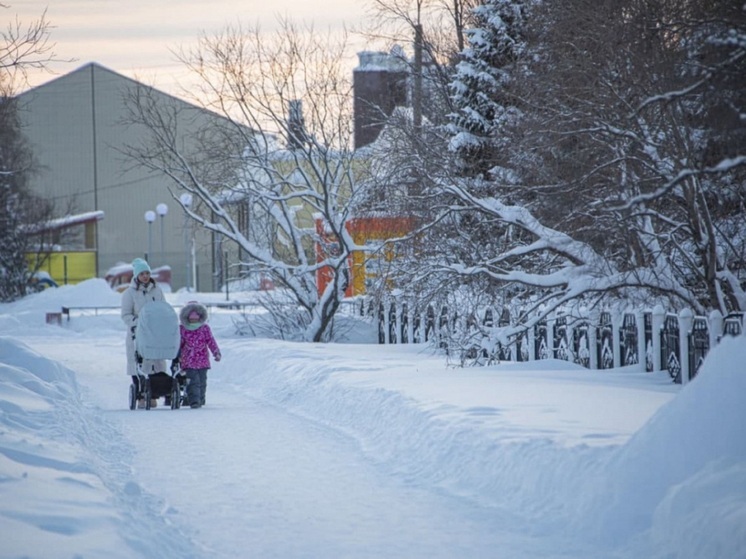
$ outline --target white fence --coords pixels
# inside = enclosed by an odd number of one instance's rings
[[[661,306],[651,309],[604,311],[577,316],[558,314],[539,321],[526,330],[513,327],[507,311],[500,312],[488,307],[478,313],[465,316],[447,307],[434,308],[431,304],[422,309],[403,301],[391,300],[367,309],[368,314],[377,315],[379,328],[379,342],[383,344],[434,342],[448,354],[462,363],[489,363],[503,360],[524,361],[554,358],[568,360],[592,369],[627,367],[641,371],[667,371],[676,382],[686,382],[696,375],[708,351],[725,335],[744,335],[744,313],[734,313],[725,317],[716,310],[707,317],[696,316],[686,308],[677,314],[667,313]],[[360,312],[367,312],[364,304]]]

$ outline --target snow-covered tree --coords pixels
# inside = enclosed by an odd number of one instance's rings
[[[471,176],[482,175],[494,167],[506,143],[506,128],[514,126],[520,114],[515,102],[510,93],[511,77],[515,64],[525,49],[524,39],[525,11],[523,0],[488,0],[473,10],[475,26],[466,31],[468,45],[463,51],[451,83],[452,99],[454,111],[450,116],[451,149],[456,152],[460,172]]]
[[[48,204],[31,195],[27,180],[34,169],[33,154],[23,134],[19,116],[19,105],[15,97],[16,89],[26,81],[26,73],[29,68],[44,68],[53,57],[49,40],[49,25],[43,14],[39,19],[26,26],[16,19],[0,31],[0,301],[12,300],[25,295],[30,271],[25,257],[30,245],[30,240],[24,226],[50,217]],[[8,8],[0,3],[0,10]]]
[[[28,267],[25,256],[28,240],[22,228],[28,218],[27,190],[26,181],[31,165],[31,155],[21,133],[15,99],[7,97],[0,97],[0,302],[13,300],[25,294],[25,288],[28,278]]]
[[[640,303],[667,302],[671,308],[692,307],[696,312],[746,310],[745,286],[746,222],[746,157],[743,127],[746,18],[743,8],[727,3],[706,4],[685,0],[600,3],[589,0],[561,0],[533,4],[524,32],[526,55],[511,77],[511,93],[522,100],[519,125],[503,129],[501,164],[478,178],[454,176],[448,157],[428,158],[426,172],[429,217],[413,235],[413,258],[399,270],[412,293],[455,299],[462,313],[468,310],[466,299],[481,305],[485,293],[496,306],[511,300],[523,302],[524,311],[542,308],[544,315],[566,305],[592,306],[609,302]]]
[[[198,147],[188,152],[179,136],[177,112],[186,110],[183,105],[154,97],[148,89],[140,89],[130,97],[131,123],[147,127],[152,141],[146,146],[132,146],[128,153],[140,164],[169,176],[177,190],[194,194],[202,206],[186,210],[200,225],[238,247],[243,266],[266,273],[293,295],[294,307],[304,309],[299,321],[306,340],[321,341],[328,339],[335,314],[349,284],[348,256],[356,247],[345,225],[353,217],[362,165],[357,165],[351,147],[351,85],[344,66],[344,46],[309,29],[299,29],[287,20],[271,38],[257,29],[229,28],[214,37],[203,37],[195,51],[180,54],[183,62],[200,77],[201,88],[193,100],[220,117],[206,120],[197,135]],[[317,291],[316,274],[322,268],[330,280],[322,292]],[[299,133],[299,110],[302,106],[304,132]],[[289,105],[296,119],[287,119]],[[321,222],[321,231],[317,231],[316,220]]]
[[[744,49],[735,38],[744,32],[744,9],[724,2],[708,5],[682,0],[660,3],[637,1],[602,4],[580,0],[542,4],[541,27],[534,30],[534,62],[526,76],[524,90],[536,109],[523,131],[522,148],[533,155],[532,188],[512,191],[515,199],[528,206],[541,222],[588,244],[640,295],[671,296],[674,305],[687,305],[702,313],[714,308],[724,312],[744,308],[743,285],[744,232],[733,225],[744,218],[743,139],[734,142],[744,106],[743,88],[736,83],[744,70]],[[730,153],[713,153],[715,146],[730,145]]]

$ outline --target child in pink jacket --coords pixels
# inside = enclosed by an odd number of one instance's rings
[[[180,312],[180,331],[181,339],[179,357],[179,363],[187,378],[187,396],[190,407],[195,409],[205,405],[207,374],[210,364],[209,352],[212,352],[216,362],[221,361],[221,354],[207,321],[207,311],[205,307],[196,301],[189,301]]]

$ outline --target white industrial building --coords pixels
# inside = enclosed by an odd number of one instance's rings
[[[95,252],[95,277],[104,277],[109,270],[147,253],[152,268],[171,267],[171,287],[176,290],[188,285],[206,291],[219,289],[222,277],[220,270],[221,260],[216,238],[202,231],[194,231],[185,218],[183,210],[168,190],[174,188],[167,177],[150,173],[122,154],[125,146],[143,144],[145,129],[127,124],[125,97],[133,88],[144,87],[161,102],[178,104],[180,111],[179,133],[186,146],[190,144],[190,131],[207,119],[222,118],[94,63],[89,63],[74,71],[19,95],[25,133],[32,146],[40,171],[32,179],[32,190],[54,202],[57,215],[104,211],[104,218],[95,224],[92,246],[86,248]],[[146,220],[146,211],[152,219],[152,224]],[[190,245],[194,246],[192,262]]]

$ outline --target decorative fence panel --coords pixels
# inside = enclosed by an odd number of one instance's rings
[[[553,353],[555,358],[568,361],[571,357],[567,339],[567,320],[566,316],[558,316],[554,322]]]
[[[614,367],[613,350],[613,332],[611,316],[611,312],[602,312],[597,329],[597,351],[598,357],[597,361],[599,369],[610,369]]]
[[[534,339],[535,343],[534,348],[534,360],[543,360],[549,358],[547,323],[544,319],[542,321],[536,324],[534,328]]]
[[[714,311],[709,317],[694,316],[687,308],[678,314],[666,313],[659,306],[652,310],[635,312],[603,311],[590,317],[559,314],[538,320],[529,329],[512,327],[507,308],[499,312],[490,307],[471,315],[460,315],[445,306],[438,308],[432,305],[422,308],[410,302],[393,300],[379,303],[376,308],[362,300],[361,314],[371,316],[377,313],[380,344],[433,342],[450,357],[480,364],[510,360],[517,361],[540,360],[552,358],[571,361],[587,368],[608,369],[621,366],[648,372],[666,370],[675,382],[686,382],[696,376],[708,352],[724,336],[744,336],[744,313],[733,313],[725,317]]]
[[[623,324],[620,332],[621,362],[622,366],[634,365],[640,362],[638,351],[638,329],[635,315],[631,313],[624,313]]]
[[[588,368],[590,367],[590,348],[588,336],[589,325],[587,321],[582,321],[577,324],[575,328],[572,329],[573,343],[572,347],[573,353],[573,362]]]
[[[689,349],[688,356],[690,377],[694,378],[697,374],[710,348],[708,325],[707,319],[703,317],[695,317],[692,328],[688,335]]]
[[[665,318],[663,327],[660,333],[661,362],[665,368],[676,382],[681,382],[680,376],[681,370],[681,361],[679,321],[676,315],[669,314]]]

